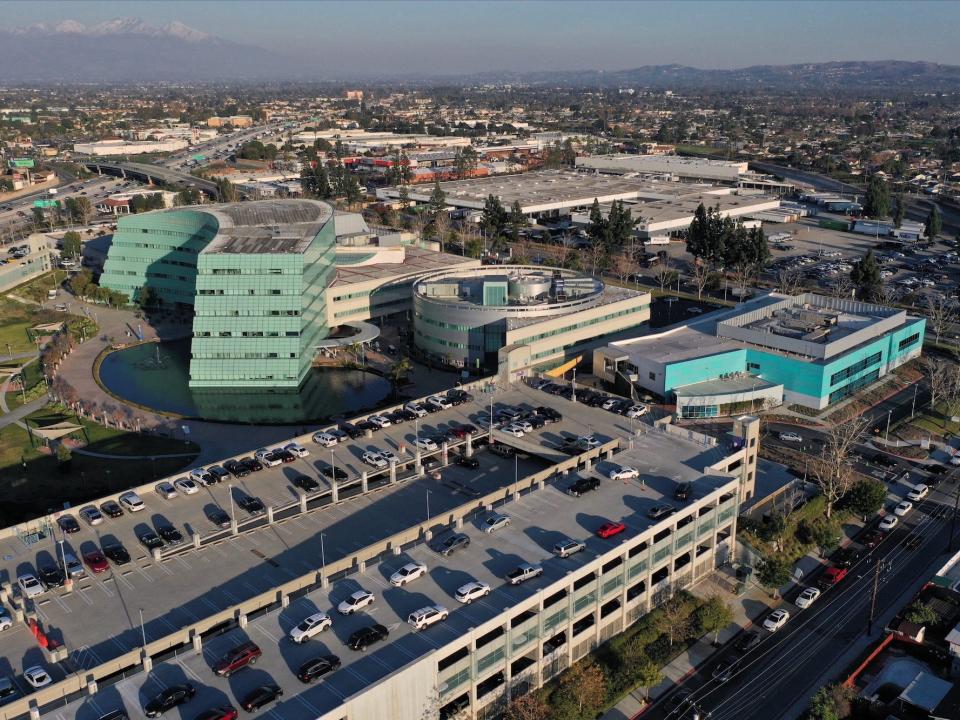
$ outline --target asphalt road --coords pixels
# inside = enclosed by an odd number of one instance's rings
[[[866,635],[874,574],[880,561],[876,617],[881,618],[902,607],[916,589],[943,561],[947,546],[956,485],[955,481],[944,484],[916,506],[872,553],[855,565],[846,579],[828,590],[807,610],[799,610],[792,602],[782,601],[780,606],[790,612],[792,619],[779,631],[773,634],[759,628],[762,642],[744,654],[732,647],[725,649],[683,685],[704,714],[709,712],[711,720],[738,720],[742,718],[791,719],[797,717],[807,701],[826,678],[843,672],[854,658],[849,655],[868,643]],[[691,708],[668,711],[670,696],[645,716],[653,720],[693,718]],[[718,663],[736,660],[733,676],[725,683],[711,677]],[[907,549],[902,540],[912,531],[921,534],[922,547]],[[875,622],[871,637],[875,642],[880,636],[882,622]],[[788,595],[792,601],[803,586]]]

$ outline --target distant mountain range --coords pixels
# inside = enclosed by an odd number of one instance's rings
[[[431,83],[510,83],[565,87],[618,87],[683,90],[752,90],[774,92],[885,91],[956,91],[960,84],[960,67],[923,62],[889,61],[853,61],[783,65],[765,65],[729,70],[711,70],[678,65],[656,65],[616,71],[484,72],[455,77],[406,74],[395,71],[375,75],[353,72],[337,76],[329,65],[219,38],[177,22],[157,27],[138,18],[126,17],[88,26],[72,19],[14,29],[0,29],[3,61],[0,65],[0,82],[30,83],[35,82],[96,83],[296,80]],[[319,77],[315,68],[326,68],[328,75]]]
[[[159,28],[138,18],[120,18],[89,27],[72,19],[52,24],[43,23],[13,30],[0,30],[0,45],[3,49],[3,61],[0,65],[0,81],[25,83],[36,82],[77,82],[100,83],[169,81],[173,82],[280,79],[290,76],[291,70],[300,67],[296,60],[262,48],[217,38],[175,21]]]

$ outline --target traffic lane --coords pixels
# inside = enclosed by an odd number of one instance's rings
[[[268,527],[263,527],[157,564],[147,559],[78,581],[73,592],[50,591],[32,604],[45,628],[55,628],[58,638],[74,649],[74,663],[85,669],[138,646],[142,642],[138,610],[143,609],[148,642],[303,574],[319,570],[324,562],[336,560],[425,518],[427,501],[435,518],[464,502],[464,494],[428,477],[322,508]],[[480,452],[481,466],[478,475],[464,468],[450,468],[444,472],[445,479],[485,494],[512,481],[496,460]],[[524,460],[520,466],[526,474],[544,464]],[[354,515],[363,512],[364,524],[357,525]],[[316,535],[323,532],[322,553]]]
[[[881,577],[876,614],[881,615],[895,602],[903,589],[926,575],[930,568],[916,562],[917,558],[930,557],[934,566],[945,543],[950,520],[927,513],[935,503],[923,503],[869,556],[862,561],[844,581],[827,591],[810,609],[801,611],[790,603],[781,603],[793,616],[785,628],[764,640],[759,647],[744,656],[735,675],[728,683],[719,683],[701,673],[693,684],[695,697],[705,711],[710,711],[714,720],[731,720],[738,717],[778,718],[795,703],[809,696],[823,670],[823,657],[841,657],[852,640],[860,636],[866,628],[869,593],[873,580],[873,563],[882,558],[892,564],[892,571]],[[912,530],[919,531],[924,539],[921,549],[909,550],[901,541]]]

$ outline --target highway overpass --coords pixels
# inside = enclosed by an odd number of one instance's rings
[[[203,192],[214,199],[220,199],[217,185],[213,182],[158,165],[120,162],[111,162],[95,159],[80,161],[90,171],[124,177],[131,177],[151,183],[183,188],[192,187]]]

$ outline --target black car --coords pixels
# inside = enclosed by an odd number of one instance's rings
[[[167,543],[171,545],[177,545],[182,543],[184,539],[180,531],[171,525],[161,525],[157,527],[157,531],[160,537]]]
[[[259,687],[247,694],[241,702],[241,707],[248,712],[252,712],[260,709],[283,696],[283,691],[279,686],[270,684]]]
[[[922,469],[932,475],[942,475],[948,472],[948,468],[942,465],[936,464],[925,465]]]
[[[192,685],[188,683],[168,687],[162,691],[147,703],[144,709],[147,717],[152,718],[161,716],[164,713],[192,699],[196,693],[196,688]]]
[[[533,429],[540,429],[544,427],[547,422],[545,418],[536,413],[531,413],[526,416],[525,421],[530,424]]]
[[[305,683],[309,683],[327,674],[336,670],[340,667],[341,663],[340,659],[335,655],[326,655],[311,659],[301,665],[297,673],[298,679]]]
[[[378,425],[368,420],[362,420],[355,425],[357,429],[364,433],[368,430],[374,432],[379,430],[380,428]]]
[[[370,645],[374,643],[385,639],[389,634],[387,628],[379,624],[376,624],[360,629],[351,634],[348,640],[347,644],[352,650],[363,651]]]
[[[841,568],[850,568],[858,562],[863,556],[863,552],[850,546],[837,550],[831,558],[834,565]]]
[[[584,401],[588,406],[593,407],[599,407],[608,400],[607,396],[601,395],[596,395],[591,397],[586,401]]]
[[[264,504],[259,498],[246,495],[241,495],[237,497],[237,504],[248,513],[252,515],[259,515],[264,513],[266,509]]]
[[[150,550],[164,547],[164,543],[160,537],[155,533],[151,531],[146,531],[139,535],[138,539],[143,546]]]
[[[536,413],[540,416],[544,418],[549,422],[554,423],[562,420],[562,414],[552,408],[544,406],[536,407]]]
[[[887,455],[880,453],[878,453],[873,456],[872,460],[873,464],[889,468],[897,467],[898,463],[894,459]]]
[[[230,472],[225,467],[218,465],[213,465],[207,469],[216,481],[214,482],[222,482],[225,480],[229,480],[230,476]]]
[[[678,501],[684,501],[688,500],[692,491],[692,484],[689,482],[684,482],[677,485],[674,494],[674,499]]]
[[[464,403],[474,401],[474,396],[467,392],[459,389],[449,390],[447,394],[448,400],[455,405],[459,405]]]
[[[307,492],[312,492],[319,489],[320,485],[316,480],[305,475],[300,475],[292,480],[293,485]]]
[[[38,568],[38,578],[46,588],[61,587],[64,582],[64,575],[60,568],[55,565],[43,565]]]
[[[231,525],[231,518],[222,508],[214,507],[206,511],[206,516],[212,523],[221,528],[229,528]]]
[[[110,543],[103,545],[102,550],[103,554],[116,565],[123,565],[131,561],[130,553],[119,543]]]
[[[398,424],[404,422],[407,418],[405,414],[402,411],[398,410],[388,413],[386,413],[385,416],[393,424]]]
[[[455,463],[460,466],[470,469],[478,469],[480,465],[479,461],[474,457],[467,457],[464,455],[458,455],[455,460]]]
[[[58,519],[58,524],[63,532],[70,534],[78,532],[81,528],[76,519],[69,515],[65,515]]]
[[[117,518],[124,515],[124,511],[118,503],[112,500],[108,500],[100,505],[100,509],[103,514],[111,518]]]
[[[250,471],[244,464],[239,461],[231,459],[223,463],[224,468],[234,476],[238,478],[249,476]]]
[[[412,411],[407,409],[402,409],[397,411],[396,415],[397,414],[403,418],[403,420],[408,421],[417,419],[418,415]]]
[[[734,643],[734,648],[740,652],[747,652],[761,642],[761,636],[759,630],[750,630],[739,635]]]
[[[457,533],[445,539],[436,546],[436,551],[443,556],[447,557],[457,551],[470,545],[470,538],[466,535],[461,533]]]
[[[291,452],[285,449],[274,452],[275,456],[283,463],[286,464],[294,462],[296,460],[296,456]]]
[[[246,457],[238,461],[251,472],[257,472],[263,470],[264,466],[256,459],[252,457]]]
[[[357,439],[363,437],[364,433],[360,428],[353,424],[348,422],[346,422],[339,425],[339,429],[352,439]]]
[[[348,474],[341,468],[327,465],[321,468],[320,471],[323,476],[332,479],[341,480],[345,480],[348,478]]]
[[[595,477],[587,477],[585,478],[581,478],[576,481],[568,488],[567,493],[575,497],[579,497],[585,493],[599,488],[600,484],[600,480]]]

